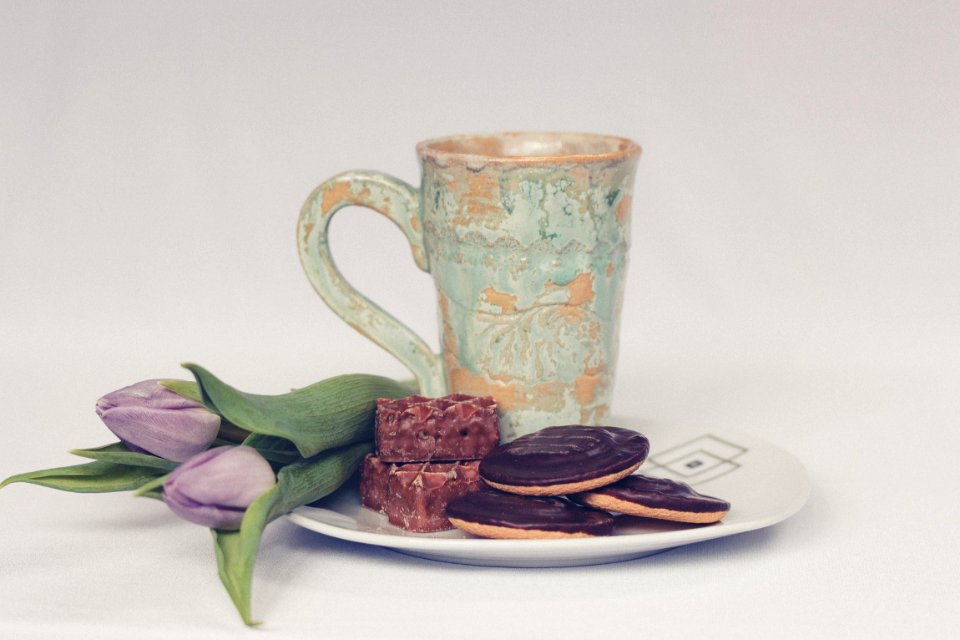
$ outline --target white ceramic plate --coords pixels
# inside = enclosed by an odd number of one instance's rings
[[[607,537],[549,540],[511,540],[479,539],[456,530],[430,534],[414,534],[390,525],[384,516],[360,506],[356,488],[346,488],[315,506],[299,508],[288,516],[296,524],[335,538],[393,549],[400,552],[429,559],[464,564],[513,567],[552,567],[600,564],[637,558],[679,546],[732,535],[773,525],[795,514],[807,500],[810,486],[806,471],[797,459],[780,449],[757,438],[713,430],[650,426],[643,429],[651,444],[650,456],[640,469],[640,473],[683,481],[705,494],[723,498],[732,504],[731,510],[722,522],[706,526],[696,526],[664,523],[620,515],[614,535]]]

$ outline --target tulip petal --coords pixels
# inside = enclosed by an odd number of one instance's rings
[[[202,503],[244,508],[276,482],[274,473],[268,462],[255,450],[249,447],[221,447],[210,451],[218,451],[222,453],[204,458],[202,465],[187,469],[178,477],[183,484],[182,490],[193,500]]]
[[[174,513],[186,520],[202,526],[227,530],[239,530],[245,512],[244,508],[227,508],[202,504],[191,500],[179,492],[169,492],[165,490],[163,496],[163,500]]]
[[[192,457],[170,474],[164,484],[164,500],[174,512],[187,520],[213,528],[228,529],[238,528],[246,508],[256,499],[276,484],[276,478],[270,465],[257,451],[249,447],[237,446],[210,449]]]
[[[218,434],[221,418],[200,404],[183,397],[161,385],[158,380],[147,380],[108,394],[98,401],[96,411],[106,426],[123,442],[132,448],[142,450],[172,461],[181,462],[210,447]]]

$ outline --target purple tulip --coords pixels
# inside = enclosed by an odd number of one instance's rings
[[[164,483],[163,499],[172,511],[184,519],[211,528],[230,530],[239,529],[246,509],[253,501],[276,484],[276,478],[270,465],[255,449],[245,446],[226,446],[207,450],[193,457],[170,473]]]
[[[134,450],[147,452],[175,462],[183,462],[192,456],[209,448],[217,436],[220,425],[220,417],[195,401],[190,400],[163,386],[160,380],[147,380],[107,394],[97,401],[96,412],[105,424],[125,445]]]

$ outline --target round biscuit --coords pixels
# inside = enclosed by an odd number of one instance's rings
[[[482,478],[485,483],[497,489],[513,494],[545,497],[552,496],[559,496],[593,490],[613,483],[631,474],[639,468],[642,463],[638,463],[619,472],[587,480],[577,482],[551,485],[533,486],[512,485],[495,482],[486,478]]]
[[[629,515],[676,522],[694,524],[706,524],[719,522],[729,511],[701,512],[683,511],[649,507],[610,496],[595,494],[587,494],[577,497],[579,501],[596,508]]]
[[[585,532],[566,532],[531,529],[523,529],[512,527],[490,525],[472,522],[456,518],[448,518],[451,523],[459,529],[476,536],[485,538],[506,539],[551,539],[597,537]]]

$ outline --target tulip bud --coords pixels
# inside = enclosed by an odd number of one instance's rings
[[[239,530],[246,509],[253,501],[276,484],[276,478],[270,465],[253,447],[243,446],[232,447],[228,446],[210,449],[193,457],[170,473],[164,483],[163,499],[172,511],[184,519],[211,528],[230,530]]]
[[[217,436],[220,425],[220,417],[207,409],[201,404],[186,398],[160,384],[161,380],[147,380],[110,393],[97,400],[96,410],[98,415],[112,432],[126,445],[132,449],[147,452],[172,461],[181,462],[209,448]]]

